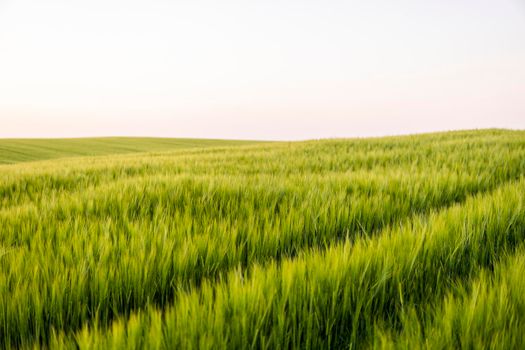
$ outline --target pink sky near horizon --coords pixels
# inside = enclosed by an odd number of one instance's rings
[[[525,4],[519,0],[399,1],[244,1],[130,1],[0,0],[0,137],[158,136],[280,140],[386,135],[457,129],[498,128],[525,129]]]

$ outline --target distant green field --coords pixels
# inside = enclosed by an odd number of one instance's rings
[[[101,349],[311,349],[368,348],[431,349],[480,348],[525,349],[525,145],[525,131],[479,130],[394,137],[243,144],[213,141],[193,141],[143,139],[141,147],[136,139],[78,140],[55,140],[50,148],[65,158],[0,166],[0,348]],[[3,140],[2,147],[21,150],[20,145],[46,145],[44,141]],[[17,161],[13,153],[0,153],[4,163]],[[51,158],[54,151],[44,155],[24,160]],[[76,152],[66,149],[76,142]]]
[[[107,138],[38,139],[0,139],[0,164],[8,164],[29,161],[81,156],[90,156],[144,152],[158,152],[178,149],[240,145],[254,143],[253,141],[216,140],[204,139],[149,138],[117,137],[113,138],[109,137]]]

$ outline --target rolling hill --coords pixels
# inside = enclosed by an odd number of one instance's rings
[[[254,141],[218,140],[204,139],[151,138],[126,137],[107,137],[103,138],[82,138],[60,139],[0,139],[0,164],[9,164],[21,162],[80,156],[92,156],[146,152],[160,152],[181,149],[211,147],[243,145],[253,143]]]
[[[0,166],[0,347],[87,349],[128,348],[168,349],[295,348],[524,348],[525,296],[525,131],[478,130],[393,137],[240,144],[235,142],[140,139],[0,141],[0,161],[13,164]]]

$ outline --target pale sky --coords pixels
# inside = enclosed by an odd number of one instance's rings
[[[362,0],[358,1],[312,0],[220,0],[148,1],[126,0],[0,0],[0,137],[62,137],[123,135],[255,139],[299,139],[401,134],[427,131],[495,127],[525,129],[525,0]]]

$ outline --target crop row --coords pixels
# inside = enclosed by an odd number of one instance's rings
[[[393,228],[380,236],[334,246],[325,251],[305,252],[296,258],[253,268],[247,277],[241,270],[232,271],[223,282],[204,282],[199,289],[180,295],[173,306],[164,311],[151,309],[133,314],[130,318],[117,320],[107,332],[96,327],[86,327],[75,335],[56,334],[51,342],[55,346],[78,346],[82,348],[142,348],[317,348],[352,347],[370,344],[379,324],[392,329],[403,328],[403,310],[417,307],[437,298],[445,297],[450,289],[487,270],[497,269],[501,256],[512,253],[525,239],[525,181],[519,181],[436,214],[413,221],[409,227]],[[481,305],[474,299],[475,307],[486,312],[498,307],[498,302],[512,303],[514,313],[523,310],[523,296],[519,296],[520,290],[507,291],[502,295],[512,294],[508,301],[498,299],[498,294],[484,287],[484,296],[491,304]],[[524,269],[522,264],[512,271],[510,278],[519,280],[517,288],[523,284],[520,274]],[[454,306],[453,317],[469,322],[469,315],[459,315],[464,309]],[[504,303],[495,317],[494,323],[502,320],[501,313],[506,311]],[[483,319],[491,316],[481,313],[470,316]],[[451,332],[463,332],[460,326]],[[498,284],[498,288],[512,287]],[[443,332],[451,331],[444,325]]]
[[[295,255],[309,247],[326,247],[339,240],[373,234],[382,228],[408,220],[411,216],[463,200],[470,194],[485,191],[506,181],[480,181],[474,176],[461,178],[435,177],[432,183],[423,178],[411,177],[406,181],[374,184],[375,179],[370,181],[366,191],[348,191],[349,183],[339,178],[317,184],[314,190],[292,183],[265,182],[246,188],[247,184],[223,181],[213,185],[210,181],[183,179],[179,180],[150,179],[123,184],[119,183],[77,196],[65,196],[38,208],[30,205],[3,211],[0,216],[2,231],[1,242],[6,252],[0,260],[0,285],[4,326],[0,331],[15,342],[26,338],[47,339],[50,324],[59,329],[75,329],[93,318],[110,321],[114,316],[153,304],[161,306],[171,301],[177,291],[199,283],[203,278],[216,276],[237,266],[248,267],[254,263]]]

